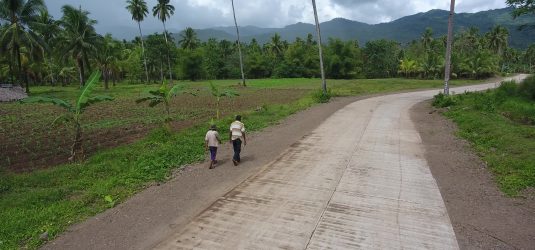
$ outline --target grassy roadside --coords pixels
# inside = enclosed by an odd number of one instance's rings
[[[48,169],[21,174],[14,174],[0,170],[0,220],[3,224],[0,228],[0,249],[37,248],[44,242],[38,237],[46,231],[51,239],[63,231],[70,225],[83,220],[118,204],[155,181],[165,181],[172,170],[187,164],[203,160],[204,156],[202,139],[207,127],[207,122],[176,133],[171,133],[161,129],[154,130],[146,138],[131,144],[99,152],[80,164],[67,164]],[[392,92],[403,90],[440,87],[441,80],[428,80],[383,79],[379,80],[347,80],[331,81],[334,95],[359,95]],[[310,94],[306,96],[290,104],[266,105],[260,109],[245,113],[244,118],[250,131],[257,131],[281,120],[289,115],[318,103]],[[312,90],[319,86],[319,80],[298,79],[296,86],[280,80],[259,80],[250,82],[251,88],[261,88],[263,83],[268,88],[303,88]],[[35,92],[49,93],[53,91],[60,96],[67,97],[73,94],[69,92],[36,88]],[[124,92],[116,90],[120,95],[137,94],[139,86],[131,86]],[[217,124],[223,128],[232,121],[230,117],[226,117]],[[476,84],[480,81],[456,81],[454,85]]]
[[[469,141],[494,173],[500,189],[505,193],[512,196],[518,195],[527,188],[535,188],[535,76],[525,80],[519,87],[513,82],[503,83],[497,90],[491,90],[481,93],[467,93],[449,98],[442,96],[435,97],[434,106],[449,107],[449,111],[445,112],[445,116],[451,118],[459,127],[459,136]]]
[[[75,223],[115,205],[155,181],[165,181],[170,174],[170,170],[190,163],[204,160],[203,140],[208,124],[200,124],[196,126],[177,133],[171,133],[164,129],[156,129],[146,138],[138,142],[98,153],[82,164],[68,164],[49,169],[22,174],[1,173],[0,186],[0,220],[3,224],[0,228],[0,249],[15,249],[19,247],[36,248],[43,243],[38,237],[45,232],[52,238],[63,231],[68,225]],[[309,96],[289,105],[268,105],[257,111],[249,112],[243,115],[250,131],[257,131],[275,123],[285,117],[310,106],[316,102]],[[218,122],[219,127],[224,127],[231,122],[230,116]],[[229,135],[222,133],[223,138]]]

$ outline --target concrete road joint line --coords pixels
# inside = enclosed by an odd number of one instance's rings
[[[348,105],[334,113],[312,132],[295,143],[275,160],[265,166],[256,174],[246,179],[195,217],[190,223],[159,244],[155,249],[263,249],[270,248],[293,249],[406,249],[459,249],[458,243],[442,197],[424,155],[425,149],[413,122],[408,117],[409,108],[418,102],[431,98],[438,90],[423,91],[388,95],[361,100]],[[495,87],[495,82],[481,85],[453,88],[454,92],[479,91]]]
[[[310,243],[317,229],[317,228],[325,214],[326,209],[325,208],[329,206],[334,195],[337,191],[338,187],[343,176],[347,170],[352,161],[354,152],[358,151],[359,146],[362,140],[363,136],[367,130],[369,126],[369,124],[372,118],[371,114],[366,123],[365,129],[361,134],[358,141],[355,145],[353,150],[349,157],[349,159],[346,164],[343,172],[338,181],[334,190],[333,190],[325,207],[323,210],[321,215],[317,221],[313,231],[304,249],[308,249]]]
[[[398,130],[398,167],[400,175],[399,183],[400,181],[399,187],[397,201],[396,223],[396,224],[398,228],[398,241],[402,249],[405,247],[403,247],[403,243],[401,240],[401,229],[400,225],[399,220],[400,213],[399,213],[401,205],[401,195],[403,187],[403,172],[401,164],[401,138],[400,131],[402,130]],[[398,123],[401,124],[401,115],[398,119]]]

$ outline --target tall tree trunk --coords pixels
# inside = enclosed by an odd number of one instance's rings
[[[79,71],[79,75],[80,87],[81,89],[84,85],[85,80],[84,73],[84,65],[83,60],[79,57],[76,59],[77,61]]]
[[[238,25],[237,23],[235,11],[234,4],[233,0],[231,0],[233,13],[234,20],[237,33],[237,38],[239,55],[240,59],[240,65],[242,80],[242,84],[245,88],[246,85],[244,72],[243,59],[242,53],[241,49],[240,36]]]
[[[453,18],[454,14],[455,0],[451,0],[449,17],[448,20],[448,24],[447,45],[445,59],[445,70],[444,91],[444,95],[449,95],[449,84],[451,72],[451,55],[452,51],[453,29]]]
[[[109,73],[107,67],[105,66],[103,70],[104,72],[103,71],[104,81],[104,86],[107,91],[109,88]]]
[[[167,52],[167,59],[169,70],[169,74],[170,82],[173,83],[172,72],[170,61],[170,50],[168,42],[167,33],[166,29],[165,22],[162,22],[164,27],[164,37],[166,42]]]
[[[89,57],[88,57],[86,52],[83,52],[82,55],[83,62],[86,66],[87,64],[87,68],[90,75],[92,71],[91,65],[89,61]]]
[[[161,83],[165,82],[164,81],[163,66],[163,60],[160,60],[160,69]],[[161,55],[160,53],[160,57],[161,59]]]
[[[28,78],[25,72],[23,71],[22,66],[20,49],[18,45],[15,48],[18,59],[18,66],[20,81],[24,80],[26,94],[30,94],[30,92]]]
[[[312,2],[316,26],[316,31],[318,39],[319,56],[320,62],[320,66],[322,82],[322,86],[323,94],[327,94],[327,88],[325,76],[324,66],[323,61],[322,42],[321,36],[320,25],[318,18],[315,0],[312,0]]]
[[[147,63],[145,54],[144,45],[143,37],[140,25],[140,22],[138,22],[138,26],[140,34],[140,38],[142,47],[142,56],[143,56],[145,72],[147,84],[149,83],[149,79],[148,72]]]

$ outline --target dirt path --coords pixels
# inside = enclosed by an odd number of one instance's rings
[[[459,245],[463,249],[535,249],[535,199],[532,195],[525,198],[514,198],[506,197],[498,188],[492,174],[487,167],[473,151],[467,142],[459,139],[455,136],[456,128],[455,124],[442,116],[432,108],[429,102],[422,102],[413,107],[411,111],[411,116],[417,127],[426,149],[426,158],[439,187],[447,208]],[[535,194],[531,189],[531,195]]]

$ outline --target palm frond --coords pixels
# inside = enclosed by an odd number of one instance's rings
[[[167,93],[167,98],[169,98],[173,96],[175,96],[180,93],[184,91],[185,86],[180,84],[176,84],[178,85],[174,85]]]
[[[26,98],[20,101],[22,103],[46,103],[53,104],[60,107],[64,108],[70,112],[74,112],[72,105],[69,103],[61,99],[52,97],[46,97],[39,96],[35,97],[32,97]]]
[[[92,104],[105,101],[113,101],[114,99],[113,97],[102,95],[98,95],[100,96],[93,96],[88,98],[87,103],[85,106],[86,107]]]
[[[76,108],[77,112],[79,112],[83,109],[89,104],[88,102],[91,94],[96,84],[99,80],[101,75],[100,71],[96,70],[98,71],[93,72],[86,83],[82,89],[79,97],[76,103]]]

